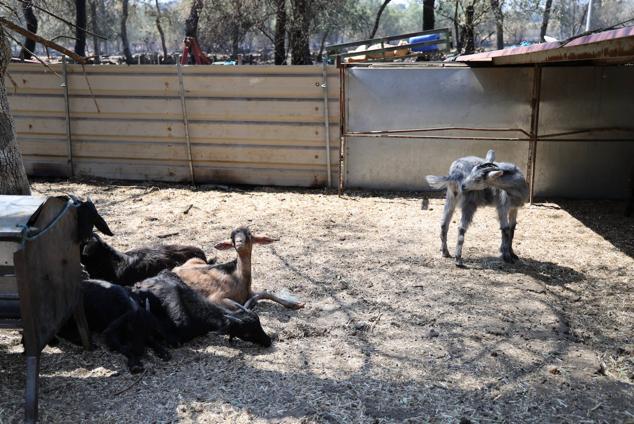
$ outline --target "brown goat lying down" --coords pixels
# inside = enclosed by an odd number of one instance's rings
[[[291,309],[299,309],[304,307],[304,303],[281,297],[266,291],[256,292],[252,291],[251,258],[253,244],[270,244],[277,240],[264,236],[252,235],[248,228],[242,227],[232,230],[231,239],[216,244],[215,248],[221,250],[235,249],[237,253],[237,259],[223,264],[209,265],[202,260],[194,257],[173,270],[184,282],[207,297],[213,303],[226,303],[224,299],[229,299],[239,303],[250,309],[261,299],[269,299]]]

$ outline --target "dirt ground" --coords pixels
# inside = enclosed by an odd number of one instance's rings
[[[499,231],[493,208],[479,211],[466,237],[464,256],[467,269],[459,269],[439,254],[439,221],[444,200],[432,197],[427,210],[421,210],[422,194],[352,192],[343,197],[322,190],[244,189],[131,184],[34,182],[34,192],[48,195],[73,192],[93,199],[115,233],[110,242],[121,250],[153,243],[194,243],[212,254],[214,243],[227,237],[234,226],[249,225],[254,231],[281,238],[276,244],[254,247],[254,287],[292,293],[308,305],[301,311],[286,310],[276,304],[262,302],[257,308],[264,328],[275,340],[268,349],[210,334],[174,351],[171,363],[148,355],[145,374],[130,376],[122,356],[100,349],[88,353],[69,343],[44,350],[41,367],[40,414],[42,422],[197,422],[348,423],[623,422],[634,423],[634,219],[622,217],[622,202],[555,201],[522,208],[514,247],[522,262],[509,266],[498,259]],[[22,420],[24,369],[19,332],[2,330],[0,334],[0,423]],[[450,249],[455,245],[456,224],[449,230]],[[220,260],[232,259],[232,252],[216,252]]]

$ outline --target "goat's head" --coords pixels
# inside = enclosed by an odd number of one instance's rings
[[[500,177],[504,174],[504,171],[495,164],[490,162],[485,162],[485,163],[475,166],[467,177],[462,181],[461,190],[463,191],[472,190],[470,191],[483,190],[491,186],[491,182]]]
[[[73,195],[69,195],[78,209],[78,230],[79,240],[82,241],[90,238],[94,226],[101,232],[106,235],[113,236],[113,234],[105,221],[98,212],[89,196],[86,201],[82,201],[77,197]]]
[[[231,234],[231,239],[223,241],[215,245],[215,248],[219,250],[227,250],[233,248],[240,254],[250,253],[252,249],[253,244],[269,244],[278,240],[262,235],[253,235],[247,227],[240,227],[233,230]]]
[[[99,237],[96,233],[92,233],[88,240],[84,241],[81,245],[80,252],[80,259],[91,278],[96,278],[108,281],[114,281],[116,277],[114,269],[113,257],[116,256],[116,251]]]
[[[228,322],[226,333],[231,337],[236,337],[259,345],[265,347],[271,346],[271,338],[266,334],[261,325],[258,315],[253,311],[247,309],[243,306],[236,302],[228,300],[235,307],[235,311],[226,311],[224,315]]]

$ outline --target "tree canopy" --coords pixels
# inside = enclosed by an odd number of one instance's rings
[[[492,49],[524,43],[541,42],[544,35],[562,40],[585,31],[588,0],[296,0],[0,0],[0,8],[5,17],[25,27],[35,28],[39,34],[71,49],[79,50],[87,55],[122,55],[128,43],[132,54],[177,54],[182,52],[182,45],[193,11],[196,16],[196,26],[193,30],[203,51],[220,56],[235,57],[239,54],[259,54],[269,62],[283,63],[311,61],[318,57],[325,45],[368,38],[376,27],[376,36],[421,31],[426,20],[426,27],[450,28],[454,34],[456,48],[463,49],[467,17],[466,11],[473,7],[473,43],[476,50]],[[634,16],[634,2],[619,0],[593,0],[590,29],[609,27]],[[105,40],[94,37],[48,14],[45,10],[104,36]],[[38,55],[48,54],[39,44],[35,49]],[[13,45],[14,51],[19,51],[18,45]]]

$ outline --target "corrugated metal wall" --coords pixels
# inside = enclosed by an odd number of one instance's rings
[[[367,131],[449,127],[501,128],[530,128],[531,69],[526,68],[506,69],[455,67],[404,67],[350,68],[347,73],[346,87],[347,131]],[[515,132],[472,132],[455,130],[432,132],[423,134],[431,137],[439,135],[461,137],[466,139],[411,139],[348,137],[346,141],[346,184],[350,187],[399,190],[422,190],[430,188],[424,179],[425,175],[446,175],[451,162],[459,157],[471,155],[482,156],[491,148],[496,150],[498,161],[515,162],[526,172],[528,143],[507,141],[468,141],[466,137],[485,137],[489,136],[514,137],[523,135]]]
[[[345,75],[347,131],[371,131],[397,129],[451,127],[497,128],[519,128],[530,131],[533,67],[457,67],[375,66],[371,68],[350,68]],[[468,141],[468,137],[526,137],[516,132],[494,132],[439,131],[423,133],[430,139],[346,137],[346,186],[352,188],[423,190],[430,188],[424,180],[425,174],[445,175],[452,161],[459,157],[470,155],[484,156],[489,148],[495,148],[497,160],[514,162],[526,173],[528,158],[528,141]],[[597,198],[625,198],[631,192],[629,181],[634,163],[634,139],[632,130],[624,131],[598,131],[538,141],[534,195],[548,197]],[[610,127],[633,128],[632,115],[634,108],[634,66],[569,66],[565,67],[547,67],[543,69],[539,122],[539,135],[593,128],[598,129]],[[454,140],[431,138],[439,135],[459,137]]]
[[[234,183],[297,186],[324,186],[327,181],[322,67],[317,66],[249,66],[235,67],[207,66],[187,67],[182,69],[195,178],[197,182]],[[90,66],[68,65],[68,81],[74,175],[136,180],[190,181],[185,128],[176,66],[143,65],[139,66]],[[67,176],[69,172],[62,65],[53,65],[58,77],[40,65],[12,64],[5,82],[19,142],[28,174],[38,176]],[[337,69],[329,68],[327,82],[329,102],[332,180],[338,179],[339,124],[339,85]]]

